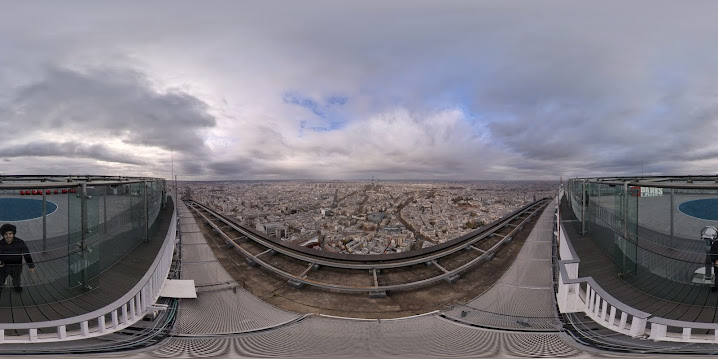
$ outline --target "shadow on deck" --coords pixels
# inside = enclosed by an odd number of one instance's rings
[[[20,293],[15,292],[12,287],[5,287],[0,294],[0,323],[15,323],[38,322],[63,319],[85,314],[104,307],[119,299],[135,286],[138,282],[147,272],[157,256],[166,236],[172,217],[174,206],[172,198],[168,198],[166,209],[161,209],[155,222],[149,229],[149,242],[142,242],[93,280],[94,285],[92,289],[70,289],[67,284],[58,282],[24,286],[24,290]],[[41,275],[42,271],[53,269],[38,264],[32,275],[26,267],[23,271],[22,277],[24,284],[28,276]],[[112,251],[115,244],[111,243],[102,247],[100,251]]]
[[[561,203],[560,208],[564,224],[565,234],[570,240],[580,260],[579,271],[579,277],[592,277],[604,290],[623,303],[636,309],[649,313],[653,316],[682,321],[699,322],[718,322],[718,293],[712,292],[710,286],[704,285],[693,285],[679,282],[653,274],[645,268],[638,267],[638,276],[620,276],[621,270],[614,262],[613,258],[596,245],[590,232],[586,235],[581,235],[577,229],[577,219],[564,198]]]

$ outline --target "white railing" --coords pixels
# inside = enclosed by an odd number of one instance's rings
[[[572,245],[566,236],[557,205],[556,212],[557,231],[553,234],[557,236],[559,244],[559,287],[556,295],[560,313],[570,313],[583,312],[598,324],[617,332],[634,337],[647,337],[653,340],[662,341],[702,343],[718,343],[718,323],[708,323],[681,321],[652,316],[651,314],[633,308],[621,302],[609,294],[598,285],[592,277],[578,278],[578,270],[580,261]],[[714,334],[694,334],[693,330],[709,331]],[[669,326],[676,329],[672,331],[668,331]],[[647,326],[650,322],[650,331],[647,331]],[[581,287],[585,282],[585,288]]]
[[[128,293],[114,302],[98,310],[74,317],[51,321],[20,323],[0,323],[0,343],[16,343],[49,342],[83,339],[99,336],[118,331],[128,327],[140,320],[150,311],[165,308],[155,305],[170,270],[176,240],[177,220],[177,214],[174,210],[170,225],[160,251],[148,271]],[[5,331],[27,330],[27,334],[18,336],[6,336]],[[79,329],[67,330],[70,326],[75,327],[79,326]]]

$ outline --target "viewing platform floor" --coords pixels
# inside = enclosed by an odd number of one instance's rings
[[[92,281],[95,286],[91,288],[69,288],[68,283],[41,281],[44,272],[53,270],[52,266],[43,266],[43,262],[38,262],[33,273],[24,265],[21,284],[24,291],[18,293],[12,288],[9,276],[7,285],[0,293],[0,323],[20,323],[59,320],[85,314],[104,307],[119,299],[134,287],[147,272],[156,258],[165,239],[172,218],[174,205],[170,197],[165,210],[161,209],[155,223],[149,228],[149,241],[140,243],[127,254]],[[44,284],[32,284],[39,281]],[[59,265],[57,260],[54,265]]]
[[[620,275],[621,270],[614,262],[613,258],[596,245],[590,234],[581,235],[577,229],[580,224],[564,199],[560,207],[565,233],[571,242],[580,260],[579,269],[579,277],[591,277],[608,293],[623,303],[636,309],[649,313],[653,316],[682,321],[718,323],[718,292],[712,292],[709,285],[695,285],[679,282],[655,275],[642,275],[640,280],[635,277]],[[647,229],[639,228],[639,233],[646,233]]]

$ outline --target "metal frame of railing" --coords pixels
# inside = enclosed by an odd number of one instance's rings
[[[47,242],[53,238],[61,238],[62,236],[48,237],[46,221],[49,215],[45,209],[45,203],[53,196],[77,196],[79,210],[69,223],[76,223],[72,228],[69,224],[65,236],[74,236],[73,245],[63,245],[66,256],[74,255],[81,256],[82,270],[81,279],[77,271],[76,286],[92,286],[92,281],[96,274],[107,268],[99,267],[89,268],[91,262],[84,257],[94,251],[93,247],[108,239],[108,226],[115,218],[108,218],[108,209],[107,205],[108,189],[122,187],[125,195],[131,195],[137,190],[137,200],[133,206],[130,200],[129,216],[136,212],[139,217],[130,220],[143,235],[137,235],[138,242],[149,240],[149,229],[159,213],[160,208],[165,208],[167,188],[165,179],[147,177],[50,175],[1,175],[0,180],[0,192],[4,195],[21,195],[26,191],[29,198],[36,197],[29,194],[30,190],[42,195],[42,251],[33,248],[32,254],[51,252],[59,248],[46,248]],[[97,223],[91,224],[90,203],[92,196],[100,196],[104,199],[99,205],[104,218],[99,218]],[[31,245],[37,246],[34,240],[24,239]],[[103,188],[105,193],[95,193],[97,188]],[[57,193],[59,189],[63,190],[62,194]],[[101,226],[102,233],[98,232]]]
[[[170,225],[159,252],[149,269],[133,288],[120,298],[106,306],[88,313],[65,319],[37,322],[15,323],[0,323],[0,343],[24,343],[60,341],[90,338],[122,330],[140,320],[150,311],[164,309],[164,307],[155,305],[170,270],[175,247],[178,217],[175,207]],[[83,176],[43,176],[5,175],[0,177],[0,191],[31,189],[41,189],[45,200],[45,190],[61,188],[78,188],[80,196],[85,194],[87,186],[109,186],[133,184],[143,184],[145,235],[147,239],[150,216],[159,213],[159,209],[166,204],[167,187],[164,179],[139,177]],[[22,335],[8,335],[9,331],[22,332]],[[148,189],[154,192],[154,196],[147,198]],[[162,183],[159,187],[154,183]],[[87,224],[83,217],[83,225]]]
[[[24,323],[0,323],[0,343],[15,343],[44,342],[92,338],[121,330],[140,320],[151,310],[164,309],[164,307],[155,305],[170,269],[175,245],[177,225],[177,213],[174,212],[170,226],[159,254],[153,262],[148,271],[130,291],[114,302],[98,310],[78,316],[60,320]],[[9,330],[28,330],[28,334],[23,336],[6,336],[5,332]],[[41,329],[51,329],[55,328],[55,333],[37,333]],[[67,327],[72,325],[79,325],[80,330],[68,331]],[[106,318],[109,314],[110,318],[109,324]]]
[[[655,176],[643,177],[578,178],[570,179],[564,189],[568,205],[576,216],[576,227],[581,234],[589,234],[594,243],[613,259],[621,274],[630,277],[629,281],[648,294],[673,301],[670,293],[657,286],[646,285],[649,278],[663,278],[680,285],[703,286],[711,282],[712,272],[705,242],[700,236],[700,229],[711,221],[687,215],[678,208],[690,200],[718,197],[718,176]]]
[[[624,304],[612,296],[597,284],[592,277],[578,278],[578,271],[580,261],[570,241],[565,234],[557,203],[555,219],[557,224],[554,234],[558,238],[560,259],[558,263],[559,275],[558,290],[556,296],[560,313],[572,313],[583,312],[596,323],[616,332],[634,337],[647,337],[652,340],[661,341],[696,343],[718,343],[718,323],[708,323],[681,321],[657,317]],[[693,334],[694,329],[713,331],[713,335],[707,334]],[[680,334],[667,331],[668,327],[681,328]],[[559,195],[559,202],[563,194],[562,190]]]

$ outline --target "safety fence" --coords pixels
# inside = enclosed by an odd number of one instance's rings
[[[643,337],[658,341],[664,341],[694,343],[718,343],[718,323],[708,323],[673,320],[655,316],[649,313],[628,306],[609,294],[591,277],[578,277],[580,260],[569,238],[565,235],[566,231],[557,204],[555,217],[557,225],[554,233],[559,243],[559,249],[557,302],[560,313],[572,313],[583,312],[595,322],[613,331],[634,337]],[[560,191],[559,200],[564,193]]]
[[[149,240],[149,230],[155,222],[161,209],[166,203],[166,183],[164,179],[151,178],[93,176],[1,176],[0,181],[0,222],[14,225],[17,229],[16,237],[22,239],[27,245],[35,267],[35,272],[25,272],[22,276],[22,286],[28,289],[50,294],[32,297],[34,304],[50,303],[65,300],[97,287],[100,274],[110,268],[140,244]],[[0,309],[11,305],[0,299]]]

